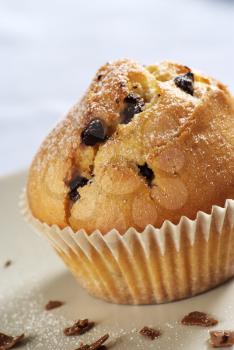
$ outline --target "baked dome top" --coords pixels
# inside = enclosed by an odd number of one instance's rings
[[[193,220],[199,210],[210,212],[212,205],[224,205],[226,198],[234,198],[234,105],[232,97],[226,87],[215,79],[203,75],[185,66],[171,62],[165,62],[145,67],[131,60],[124,59],[105,65],[99,69],[84,97],[72,108],[68,114],[47,137],[34,159],[30,169],[27,188],[28,202],[34,216],[50,225],[55,224],[62,228],[69,226],[74,230],[84,229],[90,234],[97,228],[104,234],[114,228],[123,233],[130,227],[134,227],[141,232],[148,223],[158,227],[167,219],[176,224],[184,214]]]

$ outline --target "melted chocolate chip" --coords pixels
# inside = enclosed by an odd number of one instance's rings
[[[69,186],[71,190],[71,191],[77,189],[78,187],[82,187],[86,185],[87,184],[89,180],[87,178],[77,175],[69,184]]]
[[[177,77],[174,80],[175,83],[177,87],[178,87],[187,93],[191,95],[195,94],[194,93],[194,74],[191,72],[189,72],[185,74]]]
[[[14,347],[18,344],[24,340],[24,334],[23,334],[19,336],[14,337],[6,335],[7,334],[0,333],[0,350],[6,350],[10,349]]]
[[[76,201],[80,199],[80,195],[77,190],[74,190],[69,192],[69,197],[71,201],[75,203]]]
[[[139,113],[142,112],[144,105],[144,100],[138,95],[134,93],[131,93],[125,97],[124,102],[124,107],[122,111],[120,113],[121,119],[123,124],[128,124],[132,119],[134,115]]]
[[[86,127],[83,131],[81,135],[82,143],[83,143],[88,146],[93,146],[97,144],[105,141],[107,137],[106,132],[107,134],[107,129],[105,123],[101,119],[95,118],[97,119],[93,119]]]
[[[146,162],[144,165],[138,165],[139,171],[140,171],[140,175],[142,175],[146,180],[149,185],[151,185],[151,181],[152,182],[154,178],[154,174],[152,170],[148,166]]]
[[[89,180],[87,178],[77,175],[79,176],[77,176],[69,182],[70,191],[69,193],[69,197],[71,201],[76,202],[80,197],[80,196],[77,190],[78,190],[79,187],[81,187],[85,186],[88,182]]]
[[[83,319],[85,320],[79,320],[75,322],[73,326],[64,329],[64,334],[67,336],[74,336],[81,335],[87,332],[94,327],[95,323],[93,322],[91,322],[87,319]]]

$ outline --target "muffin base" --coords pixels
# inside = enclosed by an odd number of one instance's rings
[[[49,226],[33,217],[24,195],[21,206],[26,219],[38,231],[47,238],[59,255],[81,284],[90,294],[113,303],[124,304],[158,304],[181,299],[196,295],[212,288],[224,282],[234,276],[234,200],[227,200],[224,208],[213,205],[211,215],[199,211],[194,221],[183,216],[177,226],[166,220],[161,228],[157,229],[150,225],[141,234],[131,227],[123,236],[114,229],[103,236],[98,230],[89,235],[83,230],[74,233],[70,228],[60,229],[57,225]]]

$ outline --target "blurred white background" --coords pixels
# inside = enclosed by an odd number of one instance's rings
[[[97,68],[107,61],[124,57],[133,58],[144,64],[165,59],[172,59],[197,68],[217,77],[230,86],[234,93],[234,1],[227,0],[93,0],[0,0],[0,176],[27,166],[43,138],[54,124],[69,108],[86,89]]]

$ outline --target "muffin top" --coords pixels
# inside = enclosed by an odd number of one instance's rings
[[[98,71],[84,97],[72,108],[68,114],[47,137],[34,159],[30,169],[27,187],[27,194],[29,206],[34,216],[49,225],[55,224],[62,228],[69,226],[74,230],[85,229],[89,234],[98,229],[104,234],[114,228],[123,233],[132,226],[140,232],[149,224],[160,227],[166,219],[177,225],[182,215],[194,220],[199,210],[210,213],[212,205],[223,206],[227,198],[234,198],[234,103],[232,97],[226,87],[215,79],[203,75],[183,65],[167,61],[145,67],[131,60],[124,59],[102,66]]]

